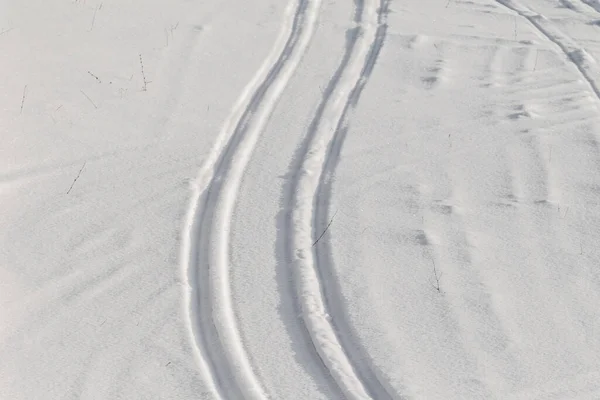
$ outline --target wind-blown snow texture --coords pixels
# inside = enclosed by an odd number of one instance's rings
[[[225,1],[0,0],[0,140],[0,399],[207,399],[226,400],[309,399],[600,399],[600,63],[600,3],[596,0],[295,0]]]

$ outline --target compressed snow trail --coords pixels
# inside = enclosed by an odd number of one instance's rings
[[[323,98],[309,127],[309,131],[290,169],[291,183],[283,198],[287,207],[285,231],[290,234],[286,239],[285,250],[287,261],[294,265],[293,278],[304,322],[314,346],[344,396],[349,399],[385,399],[394,397],[367,363],[356,342],[348,337],[347,324],[338,325],[337,321],[343,321],[339,300],[329,297],[334,290],[328,287],[330,280],[324,270],[330,268],[319,263],[319,257],[315,246],[323,234],[320,224],[329,222],[320,220],[328,205],[318,206],[321,187],[326,185],[335,165],[344,134],[344,125],[348,110],[357,100],[373,68],[384,41],[387,27],[385,17],[389,2],[382,0],[379,4],[374,0],[358,1],[356,5],[355,23],[359,26],[348,33],[346,51],[337,70],[324,91]],[[327,197],[321,201],[328,203]]]
[[[596,12],[600,13],[600,1],[598,0],[581,0],[582,2],[583,3],[595,10]]]
[[[556,28],[552,22],[544,16],[513,0],[495,0],[506,8],[514,12],[531,23],[531,25],[545,37],[559,48],[575,66],[583,78],[587,81],[597,98],[600,99],[600,69],[594,59],[582,48],[578,46],[572,39]]]
[[[231,218],[243,172],[258,138],[279,98],[299,63],[314,33],[321,1],[299,0],[291,3],[286,13],[282,31],[278,38],[272,51],[259,71],[243,92],[226,121],[209,158],[200,171],[194,187],[192,202],[188,211],[182,253],[189,289],[186,293],[190,331],[197,350],[201,368],[211,383],[216,394],[223,399],[264,399],[268,397],[254,373],[238,331],[234,308],[231,298],[229,274],[229,241]]]
[[[371,395],[376,399],[392,399],[397,397],[394,390],[370,363],[370,356],[359,340],[354,337],[352,325],[347,319],[347,311],[343,304],[341,290],[337,285],[338,281],[333,267],[334,263],[329,238],[324,236],[326,232],[320,233],[319,229],[324,223],[331,221],[333,217],[330,213],[333,175],[338,164],[341,148],[348,130],[348,115],[352,107],[357,104],[361,94],[368,81],[384,43],[387,31],[387,15],[389,8],[389,0],[381,0],[379,6],[377,20],[378,25],[375,36],[364,62],[360,76],[351,91],[345,104],[340,118],[329,144],[329,149],[326,154],[317,188],[313,198],[313,243],[319,242],[314,246],[315,267],[321,278],[323,295],[330,312],[331,324],[337,333],[342,346],[346,349],[354,367]]]

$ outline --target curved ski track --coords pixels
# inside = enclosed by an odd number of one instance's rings
[[[244,90],[226,121],[211,154],[199,173],[184,230],[182,260],[186,260],[184,267],[189,289],[186,294],[188,323],[201,369],[215,394],[222,399],[264,399],[268,397],[252,369],[239,334],[230,294],[229,263],[229,234],[232,214],[244,169],[253,151],[257,140],[280,96],[299,63],[314,33],[320,6],[322,0],[298,0],[291,3],[287,11],[282,31],[265,63]]]
[[[583,3],[597,12],[600,13],[600,2],[597,0],[581,0],[582,4]]]
[[[600,69],[595,61],[584,49],[579,47],[572,39],[557,29],[552,22],[544,16],[524,6],[513,0],[494,0],[507,9],[512,11],[529,22],[532,26],[559,49],[577,69],[584,80],[589,84],[590,88],[596,97],[600,100]]]
[[[387,0],[381,0],[378,5],[375,0],[358,0],[356,4],[355,21],[358,27],[348,32],[346,50],[339,67],[330,81],[303,143],[298,151],[290,168],[291,181],[283,196],[286,217],[284,231],[291,233],[285,240],[286,261],[293,265],[292,277],[303,320],[313,345],[345,398],[352,399],[395,399],[394,391],[379,378],[369,363],[367,355],[350,333],[350,325],[344,318],[345,313],[332,269],[331,251],[324,242],[315,243],[322,232],[317,231],[319,224],[327,222],[329,200],[331,191],[330,178],[337,164],[339,152],[347,130],[345,126],[348,112],[357,101],[372,71],[383,44],[387,29],[386,18],[389,4]],[[326,246],[322,251],[318,251],[320,245]]]

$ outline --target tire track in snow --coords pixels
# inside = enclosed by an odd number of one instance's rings
[[[300,61],[313,35],[320,7],[321,0],[298,0],[291,3],[286,11],[283,28],[270,54],[250,83],[245,88],[224,124],[211,153],[199,172],[196,182],[183,233],[182,257],[185,275],[189,288],[186,292],[187,317],[190,331],[201,371],[218,397],[222,399],[267,399],[266,395],[250,364],[239,333],[230,291],[229,266],[229,242],[231,219],[244,169],[253,151],[257,140],[280,96]]]
[[[312,247],[322,232],[317,225],[328,222],[328,208],[331,189],[331,178],[347,131],[346,122],[349,110],[355,105],[373,69],[386,35],[387,23],[388,0],[381,0],[378,7],[376,0],[356,0],[355,23],[359,26],[347,32],[346,51],[338,68],[324,91],[322,100],[310,125],[307,136],[294,157],[289,174],[292,178],[284,194],[284,231],[291,233],[285,240],[286,261],[293,265],[292,278],[304,323],[314,347],[345,398],[352,399],[394,399],[393,392],[378,378],[371,365],[365,362],[368,358],[366,352],[359,343],[350,333],[350,325],[345,318],[340,294],[332,269],[331,250],[327,247],[320,251],[318,246],[323,246],[327,239]]]

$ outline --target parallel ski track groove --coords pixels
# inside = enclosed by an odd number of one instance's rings
[[[317,230],[320,223],[327,222],[330,193],[330,177],[336,166],[340,149],[346,134],[345,124],[349,110],[355,105],[373,69],[384,42],[387,30],[386,18],[389,6],[389,0],[381,0],[377,12],[372,1],[365,10],[364,0],[356,0],[354,22],[359,26],[347,32],[346,51],[338,68],[324,91],[322,100],[308,129],[308,134],[298,150],[290,167],[291,182],[284,195],[285,218],[284,231],[293,235],[286,238],[285,250],[286,260],[293,265],[292,279],[295,283],[302,316],[311,341],[344,397],[350,399],[395,399],[394,391],[377,376],[369,363],[364,363],[368,358],[366,352],[352,334],[340,299],[341,295],[332,270],[331,251],[328,246],[322,251],[318,251],[321,241],[312,248],[310,246],[322,232]],[[365,13],[373,13],[373,21],[363,21]],[[313,171],[310,164],[317,164],[320,171]],[[306,198],[298,195],[304,191],[309,191]],[[368,47],[365,43],[369,37],[373,37]],[[330,142],[327,150],[323,142]],[[362,67],[358,64],[363,59]]]
[[[343,347],[356,350],[347,352],[352,363],[372,398],[379,400],[400,398],[384,378],[378,375],[375,367],[369,361],[369,356],[367,351],[358,339],[354,337],[352,325],[347,318],[347,312],[341,300],[343,296],[333,267],[334,263],[331,245],[329,238],[325,237],[315,246],[314,251],[317,269],[322,281],[326,283],[323,288],[324,298],[330,312],[331,322]],[[316,228],[325,221],[330,221],[330,201],[332,194],[332,179],[339,161],[339,155],[348,131],[348,115],[352,108],[356,106],[374,68],[386,38],[388,26],[387,21],[390,0],[381,0],[378,12],[378,25],[375,38],[370,48],[361,72],[360,78],[350,93],[330,144],[313,201],[314,212],[312,224],[315,229],[312,235],[320,235]]]
[[[582,3],[591,8],[595,11],[595,12],[600,13],[600,1],[596,0],[581,0]]]
[[[534,11],[528,9],[511,0],[494,0],[503,6],[507,9],[512,11],[529,22],[532,26],[546,38],[560,49],[567,57],[572,64],[576,67],[580,74],[588,84],[596,97],[600,100],[600,85],[593,76],[599,76],[600,69],[596,68],[591,75],[584,65],[585,61],[578,60],[581,54],[588,55],[583,49],[565,43],[571,38],[566,37],[562,39],[550,33],[549,31],[539,20],[551,22],[544,16]],[[571,50],[569,47],[573,47]]]
[[[260,134],[279,98],[300,61],[314,32],[321,0],[297,0],[289,5],[296,4],[295,12],[287,14],[286,23],[269,57],[242,93],[221,131],[211,154],[199,172],[191,204],[189,208],[182,249],[182,259],[186,259],[185,272],[189,289],[187,294],[188,322],[200,366],[213,391],[220,399],[264,399],[268,397],[253,371],[240,337],[231,299],[229,273],[229,234],[231,218],[243,172]]]

